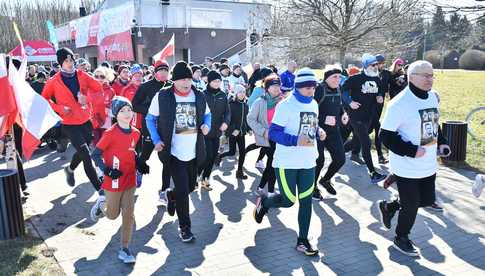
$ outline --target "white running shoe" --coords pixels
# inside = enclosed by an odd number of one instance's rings
[[[255,166],[256,168],[265,169],[265,165],[263,161],[264,160],[260,160],[256,162]]]
[[[482,192],[485,187],[485,175],[481,174],[477,174],[475,178],[475,182],[472,187],[472,192],[474,196],[478,198],[481,194]]]
[[[132,264],[136,262],[136,258],[134,257],[128,248],[124,248],[120,250],[119,250],[118,254],[118,258],[124,262],[122,263],[128,264]]]
[[[168,200],[167,195],[165,191],[161,191],[163,192],[160,192],[159,196],[159,200],[163,206],[167,206],[168,204]]]
[[[105,203],[106,199],[104,195],[100,195],[97,199],[96,203],[95,203],[91,209],[90,213],[90,217],[93,222],[97,222],[99,218],[103,216],[103,213],[101,209],[102,207]]]

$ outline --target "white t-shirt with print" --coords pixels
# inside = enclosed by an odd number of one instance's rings
[[[430,176],[436,173],[437,167],[437,147],[439,120],[439,103],[436,91],[430,91],[427,99],[421,99],[416,97],[407,86],[403,91],[390,101],[382,123],[381,128],[390,131],[397,132],[401,136],[404,141],[426,148],[425,156],[418,158],[397,155],[391,151],[389,155],[390,168],[393,173],[399,176],[409,178],[422,178]]]
[[[273,168],[296,169],[309,169],[316,166],[316,160],[318,156],[317,144],[318,126],[318,105],[315,100],[308,104],[301,103],[292,95],[279,103],[276,108],[272,123],[276,124],[285,128],[284,132],[288,134],[298,136],[303,133],[308,135],[311,142],[311,146],[287,146],[276,143],[276,150],[274,154],[273,163]]]
[[[188,161],[193,160],[196,156],[197,128],[195,95],[192,90],[188,96],[184,97],[175,94],[176,104],[175,112],[176,110],[172,140],[171,143],[171,154],[182,161]],[[158,100],[152,100],[148,113],[154,116],[160,116]],[[211,113],[207,105],[206,105],[205,114]],[[154,98],[154,99],[158,99],[158,92]]]

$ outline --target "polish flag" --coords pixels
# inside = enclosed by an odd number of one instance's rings
[[[14,93],[18,111],[16,123],[23,128],[22,141],[23,153],[28,161],[40,143],[40,139],[46,132],[57,124],[61,119],[54,111],[46,100],[41,95],[37,94],[25,80],[25,75],[27,64],[27,59],[24,58],[19,70],[16,69],[10,60],[8,79]]]
[[[0,98],[2,102],[0,106],[0,137],[2,137],[10,130],[16,119],[17,115],[17,107],[15,97],[8,79],[5,58],[4,54],[0,54]]]
[[[154,61],[155,62],[159,60],[165,60],[166,58],[174,55],[175,46],[174,41],[174,34],[173,34],[170,40],[164,48],[159,52],[152,57]]]

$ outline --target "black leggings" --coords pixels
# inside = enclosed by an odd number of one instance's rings
[[[253,150],[260,148],[260,152],[258,156],[257,161],[259,161],[263,159],[266,153],[262,148],[261,146],[256,145],[256,143],[253,143],[248,146],[245,151],[246,154]]]
[[[371,143],[369,135],[370,120],[369,122],[364,122],[360,121],[350,120],[353,130],[353,134],[359,139],[361,147],[362,155],[363,158],[367,166],[369,172],[371,173],[375,172],[375,168],[374,167],[370,150],[371,150]]]
[[[274,193],[274,188],[276,180],[276,177],[274,168],[272,167],[273,159],[274,154],[276,145],[274,142],[270,141],[270,147],[262,147],[261,150],[262,151],[267,155],[267,162],[260,181],[259,188],[263,189],[264,188],[267,183],[268,185],[268,192],[270,193]]]
[[[332,160],[325,174],[322,179],[323,181],[327,181],[331,179],[345,163],[345,156],[343,144],[342,139],[340,133],[339,127],[326,127],[324,129],[327,134],[327,138],[323,141],[317,140],[317,144],[319,155],[318,159],[316,160],[315,183],[317,183],[318,178],[323,167],[325,162],[324,151],[325,147],[328,150],[331,156]],[[317,187],[315,184],[315,190]]]
[[[210,176],[216,157],[217,157],[220,143],[219,137],[215,138],[212,138],[204,137],[205,141],[206,151],[207,152],[206,159],[204,165],[199,168],[199,175],[202,174],[203,179],[208,179]]]
[[[229,151],[220,155],[221,159],[228,156],[234,156],[236,151],[236,145],[237,145],[239,152],[238,162],[238,166],[237,170],[242,172],[245,158],[245,137],[244,135],[240,135],[236,136],[231,135],[229,138]]]
[[[18,154],[16,160],[17,158],[17,169],[20,181],[20,183],[22,191],[26,190],[27,188],[25,175],[23,167],[23,162],[22,157],[23,155],[22,138],[23,129],[18,125],[16,124],[15,123],[13,127],[14,135],[15,148]]]
[[[432,205],[435,201],[435,186],[436,174],[428,177],[416,179],[406,178],[397,176],[397,185],[399,196],[399,205],[389,204],[388,207],[391,211],[395,211],[399,210],[398,222],[396,228],[396,235],[399,237],[407,237],[413,227],[419,207],[424,207]]]
[[[375,141],[375,145],[378,156],[381,157],[383,156],[382,149],[382,143],[379,136],[380,126],[380,122],[379,120],[382,113],[383,107],[383,105],[378,105],[377,108],[377,116],[374,116],[369,131],[370,135],[373,131],[374,133]]]
[[[62,131],[70,141],[72,145],[76,151],[72,157],[69,167],[73,172],[81,162],[83,162],[84,170],[86,174],[96,191],[100,191],[101,184],[96,172],[93,166],[88,146],[91,142],[93,137],[92,134],[92,126],[89,120],[87,122],[81,125],[62,125]]]
[[[182,161],[175,157],[176,156],[171,156],[169,163],[170,169],[172,173],[172,177],[174,182],[174,189],[176,205],[176,210],[177,216],[179,220],[179,225],[181,229],[191,228],[191,222],[189,212],[189,194],[195,189],[196,181],[196,163],[195,159],[188,161]]]

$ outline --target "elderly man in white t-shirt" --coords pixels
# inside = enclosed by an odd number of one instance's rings
[[[450,155],[450,149],[442,135],[439,125],[439,100],[437,92],[432,89],[434,76],[432,65],[426,61],[416,61],[409,66],[408,73],[409,84],[401,93],[391,100],[388,107],[381,126],[381,137],[384,144],[390,151],[390,169],[397,178],[397,186],[399,194],[399,200],[388,203],[384,201],[379,201],[379,208],[383,225],[387,229],[391,229],[391,220],[395,212],[399,210],[398,222],[396,228],[396,236],[394,240],[394,247],[401,252],[410,256],[419,256],[418,251],[408,236],[414,224],[418,208],[428,206],[435,202],[435,185],[437,165],[437,152],[441,155]]]

